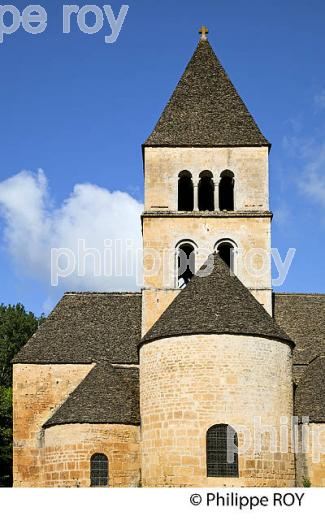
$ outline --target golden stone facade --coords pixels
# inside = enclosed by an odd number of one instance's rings
[[[240,336],[202,335],[164,339],[144,345],[140,352],[140,393],[142,417],[141,437],[142,477],[144,486],[188,486],[192,487],[227,486],[295,486],[294,456],[289,445],[287,453],[282,453],[275,445],[275,454],[271,452],[266,433],[262,431],[263,426],[273,427],[278,435],[280,427],[279,417],[287,417],[290,423],[292,411],[292,382],[291,367],[292,363],[290,347],[282,343],[265,339]],[[239,478],[206,477],[206,433],[211,425],[226,422],[239,432]],[[261,446],[259,450],[253,446],[254,430],[254,416],[261,419]],[[257,367],[253,372],[251,366]]]
[[[271,257],[271,214],[269,210],[268,177],[268,147],[246,147],[234,148],[145,148],[145,205],[143,219],[144,259],[144,332],[154,323],[172,298],[167,292],[177,289],[177,245],[185,240],[196,245],[196,267],[200,267],[219,242],[226,239],[235,244],[235,273],[239,278],[252,292],[269,313],[272,313]],[[198,187],[200,172],[205,171],[213,172],[215,208],[218,208],[218,187],[221,173],[226,170],[231,170],[235,174],[234,187],[235,212],[215,211],[210,213],[199,211],[181,213],[177,211],[178,191],[178,174],[185,170],[191,173],[194,186],[194,195]],[[146,304],[147,299],[150,303],[149,308]],[[151,305],[156,298],[156,305]]]
[[[14,365],[13,376],[13,436],[14,440],[13,461],[13,477],[15,486],[36,487],[44,485],[43,466],[42,459],[44,447],[44,431],[42,427],[45,422],[57,407],[64,401],[80,382],[84,379],[91,369],[91,365],[19,365]]]
[[[325,486],[325,435],[320,424],[309,424],[309,431],[318,435],[320,458],[314,461],[311,445],[305,453],[295,454],[291,436],[291,418],[294,412],[292,341],[261,333],[224,331],[220,332],[175,333],[143,343],[139,342],[186,289],[179,289],[178,257],[180,244],[188,243],[193,246],[196,272],[223,240],[233,245],[234,257],[234,274],[245,287],[245,291],[270,322],[273,311],[271,267],[271,215],[269,206],[268,145],[232,86],[206,40],[201,41],[194,56],[192,81],[196,82],[193,90],[182,87],[191,99],[198,92],[202,75],[206,74],[206,81],[220,81],[220,89],[228,90],[220,102],[231,99],[230,111],[239,106],[239,124],[226,124],[221,128],[218,117],[213,122],[207,117],[206,126],[217,142],[207,145],[205,134],[197,136],[204,114],[197,109],[197,103],[215,103],[215,99],[201,100],[214,89],[202,89],[202,96],[194,101],[190,114],[189,135],[196,143],[185,143],[187,135],[180,136],[178,144],[165,144],[179,137],[169,129],[177,120],[176,115],[169,126],[162,117],[156,128],[163,126],[161,146],[156,143],[160,132],[156,129],[143,148],[145,179],[145,200],[142,220],[144,255],[144,274],[138,342],[131,346],[139,357],[138,363],[128,358],[127,332],[116,350],[118,354],[124,349],[127,353],[122,361],[109,359],[112,337],[108,335],[106,359],[102,352],[89,363],[56,361],[57,347],[52,362],[17,361],[14,367],[14,485],[18,487],[89,487],[91,483],[91,458],[94,453],[102,454],[108,458],[108,485],[118,487],[146,487],[274,486],[291,487],[297,485]],[[116,400],[108,395],[116,420],[97,417],[93,422],[82,419],[82,408],[65,423],[46,424],[71,397],[95,366],[104,361],[115,367],[139,368],[139,420],[127,409],[129,421],[116,411]],[[230,425],[238,434],[238,476],[207,476],[207,432],[212,425]],[[219,190],[221,174],[230,170],[234,183],[234,209],[229,211],[219,209]],[[214,208],[203,212],[198,206],[198,189],[202,172],[208,172],[213,184]],[[194,208],[188,211],[179,211],[179,175],[186,170],[193,185]],[[81,313],[77,327],[93,320],[92,305],[81,311],[74,302],[71,312],[64,311],[64,320]],[[76,341],[77,352],[82,340],[90,351],[99,340],[98,330],[90,337],[88,327],[85,335]],[[262,432],[259,442],[246,446],[247,438],[254,437],[256,416],[260,421]],[[282,427],[281,419],[286,421],[288,445],[284,448],[277,443]],[[102,307],[96,319],[106,334]],[[270,428],[277,438],[276,447],[270,448]],[[68,343],[75,332],[73,324],[66,336]],[[101,380],[97,385],[106,385],[111,391],[110,382]],[[300,428],[295,444],[302,445]],[[55,327],[55,315],[52,321],[50,339]],[[129,407],[122,394],[121,406]],[[240,133],[241,128],[247,128],[247,137]],[[215,309],[214,318],[219,318],[219,309]],[[205,70],[215,69],[215,77]],[[191,120],[199,115],[197,126]],[[234,144],[227,133],[233,133]],[[44,333],[46,346],[50,342]]]

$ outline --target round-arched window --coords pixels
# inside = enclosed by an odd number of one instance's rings
[[[226,240],[221,240],[217,245],[216,249],[218,253],[221,258],[227,265],[231,270],[233,273],[235,270],[235,248],[234,244],[230,241]]]
[[[177,255],[177,264],[178,288],[184,288],[191,280],[195,273],[195,246],[190,242],[184,242],[178,246]]]
[[[204,171],[200,173],[200,178],[198,186],[198,206],[200,211],[214,211],[214,189],[213,176],[210,171]]]
[[[194,191],[191,173],[187,171],[183,171],[179,173],[178,184],[178,211],[193,211],[194,205]]]
[[[108,459],[106,455],[102,453],[97,453],[92,455],[90,462],[90,473],[91,487],[108,487]]]
[[[226,170],[221,173],[220,177],[219,188],[219,207],[220,211],[234,211],[234,174],[230,170]]]
[[[206,436],[207,477],[239,477],[238,464],[238,437],[236,431],[229,424],[215,424],[208,429]]]

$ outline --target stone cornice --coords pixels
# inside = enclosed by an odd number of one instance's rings
[[[244,211],[193,211],[187,212],[162,210],[164,211],[156,210],[146,211],[142,214],[142,219],[146,217],[155,218],[159,218],[163,217],[168,218],[266,218],[273,219],[273,213],[268,211],[250,211],[252,210]]]

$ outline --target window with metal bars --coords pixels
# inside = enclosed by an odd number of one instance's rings
[[[226,424],[216,424],[209,428],[206,435],[207,465],[207,477],[238,477],[238,437],[236,431],[230,426]]]
[[[104,454],[97,453],[92,455],[90,463],[90,473],[91,487],[103,487],[108,486],[108,457]]]

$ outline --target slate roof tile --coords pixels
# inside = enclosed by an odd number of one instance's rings
[[[257,336],[277,339],[294,345],[293,341],[277,324],[262,306],[236,276],[230,274],[230,270],[218,254],[214,253],[208,258],[209,271],[203,266],[182,291],[178,295],[140,342],[140,346],[147,342],[169,337],[196,334],[229,334]],[[209,272],[209,276],[202,276]]]
[[[293,361],[295,365],[306,365],[318,355],[325,354],[325,294],[314,294],[274,293],[274,317],[277,322],[297,344],[293,354]]]
[[[65,424],[85,423],[90,424],[119,424],[140,425],[139,398],[139,371],[137,367],[114,367],[106,363],[103,363],[93,368],[88,375],[53,415],[44,425],[45,428],[56,425]]]
[[[111,363],[138,363],[137,343],[140,339],[141,331],[141,293],[66,293],[45,321],[13,360],[14,363],[31,363],[40,364],[63,363],[90,363],[105,360]]]
[[[297,387],[295,395],[295,413],[300,419],[304,416],[308,416],[311,423],[325,423],[325,355],[316,358],[310,363],[305,371],[303,376]]]
[[[185,71],[151,135],[146,141],[144,146],[175,146],[179,147],[192,146],[210,147],[221,146],[271,146],[263,135],[215,54],[208,41],[201,40],[198,45]]]

